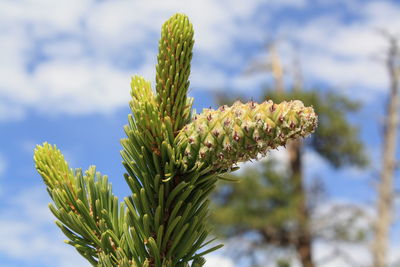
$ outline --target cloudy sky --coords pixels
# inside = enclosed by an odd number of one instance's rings
[[[129,193],[122,178],[123,171],[119,154],[119,139],[123,137],[122,126],[127,122],[130,76],[139,74],[150,80],[154,80],[158,38],[161,24],[176,12],[186,13],[194,24],[196,41],[194,51],[190,94],[195,97],[196,110],[215,105],[211,100],[214,92],[259,95],[261,87],[272,80],[266,73],[250,76],[243,74],[250,61],[265,58],[265,43],[277,41],[279,52],[287,69],[287,84],[291,83],[293,58],[298,57],[301,63],[305,85],[309,87],[331,88],[363,102],[365,107],[353,120],[363,129],[361,134],[374,164],[368,172],[350,168],[339,171],[331,170],[323,160],[313,153],[306,154],[306,169],[308,177],[325,170],[323,178],[332,201],[357,203],[371,208],[374,200],[373,182],[379,167],[380,151],[380,125],[388,91],[388,80],[382,61],[387,44],[378,31],[384,29],[392,34],[400,34],[400,4],[394,1],[342,0],[201,0],[144,1],[70,0],[0,0],[0,252],[0,267],[56,267],[89,266],[73,250],[62,243],[63,237],[53,223],[54,219],[47,210],[48,197],[39,176],[35,173],[32,157],[34,146],[45,141],[57,144],[73,167],[87,167],[93,163],[104,173],[109,175],[117,195],[121,197]],[[231,267],[235,266],[222,252],[210,257],[207,266]],[[399,247],[400,226],[394,225],[391,248]],[[367,262],[367,251],[357,248],[353,252]],[[315,250],[318,258],[329,249],[320,244]]]

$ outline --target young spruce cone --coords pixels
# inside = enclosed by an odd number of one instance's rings
[[[182,159],[184,169],[201,168],[205,166],[211,166],[214,171],[222,171],[231,168],[234,164],[252,159],[257,159],[258,154],[265,155],[267,151],[286,144],[289,140],[307,136],[313,132],[317,124],[317,117],[312,107],[305,107],[301,101],[296,100],[277,104],[269,101],[259,104],[252,101],[248,103],[235,102],[231,107],[223,106],[216,110],[210,109],[204,109],[202,113],[195,116],[192,122],[186,125],[177,136],[176,142],[183,154]]]

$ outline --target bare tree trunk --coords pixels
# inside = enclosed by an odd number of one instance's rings
[[[274,89],[278,92],[283,92],[284,88],[283,73],[283,69],[281,63],[280,58],[276,50],[276,43],[272,43],[268,46],[269,54],[270,52],[271,69],[274,80]]]
[[[385,120],[383,142],[383,158],[380,182],[378,186],[377,213],[377,219],[374,226],[375,235],[375,239],[372,246],[373,262],[373,267],[383,267],[387,266],[387,252],[388,248],[390,227],[392,222],[393,202],[394,191],[393,186],[393,178],[395,167],[395,161],[397,128],[398,92],[398,78],[399,74],[396,62],[399,58],[397,39],[390,36],[389,40],[390,44],[387,61],[387,67],[389,72],[391,84],[389,103]]]
[[[303,145],[301,141],[297,140],[289,143],[287,147],[287,151],[289,155],[290,165],[293,182],[295,186],[295,193],[298,200],[298,215],[297,213],[298,227],[294,245],[300,261],[303,267],[315,267],[312,257],[312,237],[310,229],[310,216],[307,203],[307,195],[303,185],[302,154],[302,149]],[[284,89],[283,72],[280,59],[276,49],[275,44],[269,45],[269,51],[271,55],[271,64],[275,85],[275,91],[282,93]],[[297,84],[297,90],[301,90],[302,84]]]
[[[302,67],[299,54],[298,55],[297,51],[293,59],[293,70],[292,68],[293,76],[293,90],[297,91],[302,89],[304,85],[302,71]]]
[[[303,183],[302,160],[302,156],[301,151],[303,146],[301,141],[293,141],[288,144],[288,150],[293,181],[295,186],[295,193],[298,199],[298,229],[297,238],[295,246],[300,261],[303,267],[314,267],[315,265],[313,261],[312,252],[312,237],[310,229],[310,216],[308,207],[307,202],[306,194]]]

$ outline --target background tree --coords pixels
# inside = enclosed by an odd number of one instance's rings
[[[325,227],[319,227],[322,231],[315,231],[313,216],[316,191],[305,187],[303,166],[304,156],[304,149],[315,151],[335,168],[339,168],[346,165],[365,166],[367,162],[358,134],[358,129],[348,121],[347,116],[352,113],[357,111],[360,105],[343,96],[329,92],[325,92],[314,90],[300,90],[298,82],[291,91],[282,91],[283,77],[275,74],[283,72],[275,48],[270,46],[269,50],[272,57],[271,61],[264,64],[257,63],[252,65],[250,69],[254,71],[258,69],[272,71],[274,79],[274,85],[273,90],[266,90],[263,98],[276,101],[292,99],[300,99],[315,108],[319,115],[320,120],[318,129],[311,139],[288,143],[287,150],[289,161],[288,169],[282,172],[270,168],[271,161],[264,162],[260,170],[251,170],[241,175],[240,183],[221,187],[217,194],[215,203],[217,207],[213,219],[221,228],[229,226],[227,231],[223,231],[226,236],[240,236],[249,232],[256,232],[261,236],[256,245],[271,245],[283,248],[293,248],[296,252],[298,258],[304,267],[315,267],[315,260],[312,255],[312,244],[315,239],[324,236],[329,239],[336,238],[351,241],[359,240],[360,236],[358,231],[350,230],[348,223],[355,225],[354,218],[331,227],[329,232]],[[232,98],[219,96],[218,102],[223,103],[233,102]],[[360,214],[359,210],[355,208],[354,216]]]
[[[387,40],[388,48],[386,58],[386,65],[390,80],[390,93],[384,122],[383,133],[382,158],[382,166],[378,188],[378,196],[376,206],[377,214],[374,226],[374,238],[372,246],[372,252],[375,267],[382,267],[387,266],[387,255],[389,239],[389,233],[393,218],[394,204],[394,173],[396,166],[397,126],[398,128],[398,103],[400,67],[400,56],[399,39],[395,36],[388,33],[389,32],[381,31]]]

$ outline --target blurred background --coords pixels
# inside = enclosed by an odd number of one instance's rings
[[[50,200],[41,179],[35,170],[32,157],[35,145],[45,141],[56,144],[64,153],[71,166],[86,168],[94,163],[102,173],[108,174],[117,195],[121,198],[130,193],[123,179],[119,141],[124,135],[122,127],[127,122],[130,77],[137,73],[154,82],[158,40],[162,23],[177,11],[189,15],[195,29],[195,38],[190,95],[194,97],[196,111],[236,101],[300,99],[308,105],[313,105],[320,117],[319,129],[312,137],[272,152],[264,160],[243,165],[233,177],[240,182],[221,183],[213,198],[214,212],[210,219],[216,235],[227,246],[207,257],[207,267],[303,266],[307,267],[400,266],[399,174],[400,158],[398,134],[398,82],[400,70],[400,3],[396,1],[340,0],[268,0],[138,1],[76,0],[62,1],[40,0],[0,0],[0,267],[56,267],[89,266],[72,248],[62,242],[63,238],[46,206]]]

